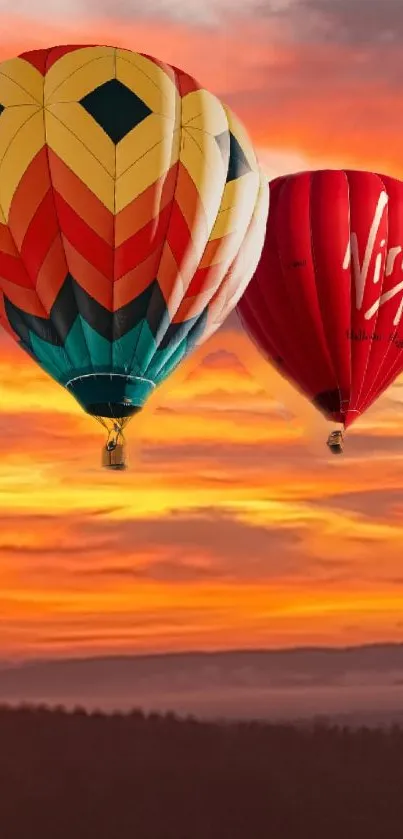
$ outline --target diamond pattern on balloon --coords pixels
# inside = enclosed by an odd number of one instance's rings
[[[214,137],[219,148],[225,165],[228,165],[226,183],[237,179],[251,171],[251,168],[239,143],[233,134],[229,131],[225,131]]]
[[[80,100],[80,104],[95,121],[96,121],[116,146],[126,135],[149,116],[152,112],[148,106],[132,91],[118,80],[114,78],[104,83],[89,93]]]
[[[230,132],[230,155],[226,183],[230,182],[239,178],[251,171],[251,167],[240,145],[234,135]]]

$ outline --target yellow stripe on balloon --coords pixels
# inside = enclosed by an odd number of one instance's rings
[[[33,117],[37,114],[42,114],[42,109],[35,105],[23,105],[5,109],[1,116],[0,147],[0,164],[15,138],[26,123],[30,123]]]
[[[160,146],[160,162],[157,163],[157,167],[153,173],[155,179],[161,177],[178,158],[178,140],[172,136],[175,130],[173,121],[155,114],[151,114],[124,137],[116,147],[116,173],[118,178],[122,176],[135,164],[143,159],[145,166],[150,166],[150,161],[155,159],[147,155],[156,146]]]
[[[33,159],[44,146],[44,130],[43,109],[38,110],[37,106],[21,106],[7,110],[2,115],[2,130],[0,134],[0,203],[7,221],[12,200],[19,183]],[[7,143],[7,139],[11,133],[11,141]]]
[[[46,113],[51,115],[61,124],[69,135],[73,135],[82,145],[86,149],[91,153],[113,179],[115,175],[115,145],[98,123],[76,102],[69,103],[57,103],[47,106]],[[82,180],[87,183],[86,177]]]
[[[97,80],[97,65],[98,61],[104,62],[109,57],[114,57],[115,53],[115,48],[111,47],[99,47],[91,46],[75,50],[64,55],[55,62],[49,69],[46,74],[44,85],[44,98],[45,104],[52,102],[59,101],[64,95],[63,89],[65,84],[70,84],[71,79],[77,73],[81,73],[85,67],[92,77],[92,81]],[[97,85],[92,82],[91,90]]]
[[[20,58],[16,58],[1,63],[0,82],[0,101],[4,106],[22,104],[43,104],[43,86],[44,82],[42,74],[28,62]]]
[[[201,89],[190,93],[184,96],[182,100],[182,123],[185,127],[208,133],[214,136],[219,135],[228,130],[228,122],[226,112],[222,104],[216,97],[206,90]]]
[[[115,203],[116,213],[120,212],[131,202],[155,182],[159,178],[167,172],[171,166],[176,161],[179,150],[179,132],[175,132],[173,146],[166,136],[157,145],[150,149],[131,166],[116,181]]]
[[[143,56],[118,49],[116,56],[116,78],[138,96],[153,112],[176,120],[180,110],[180,95],[172,79],[156,64]]]
[[[211,239],[217,239],[232,233],[239,233],[242,239],[245,233],[255,206],[259,190],[260,182],[259,172],[249,172],[228,184],[226,189],[231,186],[232,198],[232,202],[228,205],[224,192],[223,200],[224,208],[221,207],[211,234]]]
[[[180,158],[181,162],[194,184],[198,193],[198,199],[204,209],[208,231],[212,230],[219,210],[226,179],[226,170],[223,165],[221,152],[215,139],[209,134],[189,128],[183,128]],[[214,171],[214,177],[210,176]]]
[[[115,64],[113,55],[105,55],[93,62],[88,62],[81,66],[51,93],[49,94],[47,90],[47,76],[45,82],[45,102],[47,106],[57,103],[70,102],[78,102],[97,87],[109,81],[115,77]]]
[[[90,149],[83,145],[82,141],[78,139],[53,115],[51,111],[46,110],[46,139],[49,146],[63,161],[88,187],[110,211],[114,212],[114,179],[107,170],[94,155]]]

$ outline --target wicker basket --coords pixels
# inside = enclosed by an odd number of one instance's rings
[[[107,447],[104,447],[102,454],[102,466],[110,469],[121,470],[126,468],[125,455],[125,449],[124,445],[118,443],[114,448],[109,450]]]
[[[337,430],[330,433],[327,443],[330,450],[333,454],[343,454],[343,433],[339,430]]]

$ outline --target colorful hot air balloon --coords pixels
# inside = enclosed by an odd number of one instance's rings
[[[47,372],[70,392],[87,412],[106,424],[109,434],[103,465],[123,467],[123,426],[190,350],[214,332],[236,304],[256,266],[264,240],[268,203],[267,189],[244,127],[220,101],[184,72],[146,55],[106,46],[64,46],[25,53],[0,65],[0,318],[6,329]]]
[[[403,369],[403,284],[402,261],[403,233],[403,183],[393,178],[362,171],[326,171],[300,173],[275,179],[270,185],[270,205],[265,244],[257,270],[238,306],[238,311],[246,329],[264,355],[293,383],[310,398],[327,419],[337,421],[346,429],[368,408]],[[340,430],[330,434],[328,444],[334,453],[342,450],[343,436]]]

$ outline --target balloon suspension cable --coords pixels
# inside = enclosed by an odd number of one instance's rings
[[[109,419],[104,417],[96,417],[97,421],[107,430],[107,440],[102,452],[102,467],[114,470],[123,470],[127,468],[125,453],[125,444],[124,429],[131,417]]]
[[[329,436],[327,441],[327,445],[333,454],[342,454],[343,452],[344,441],[343,436],[343,432],[340,430],[336,430],[331,432]]]

